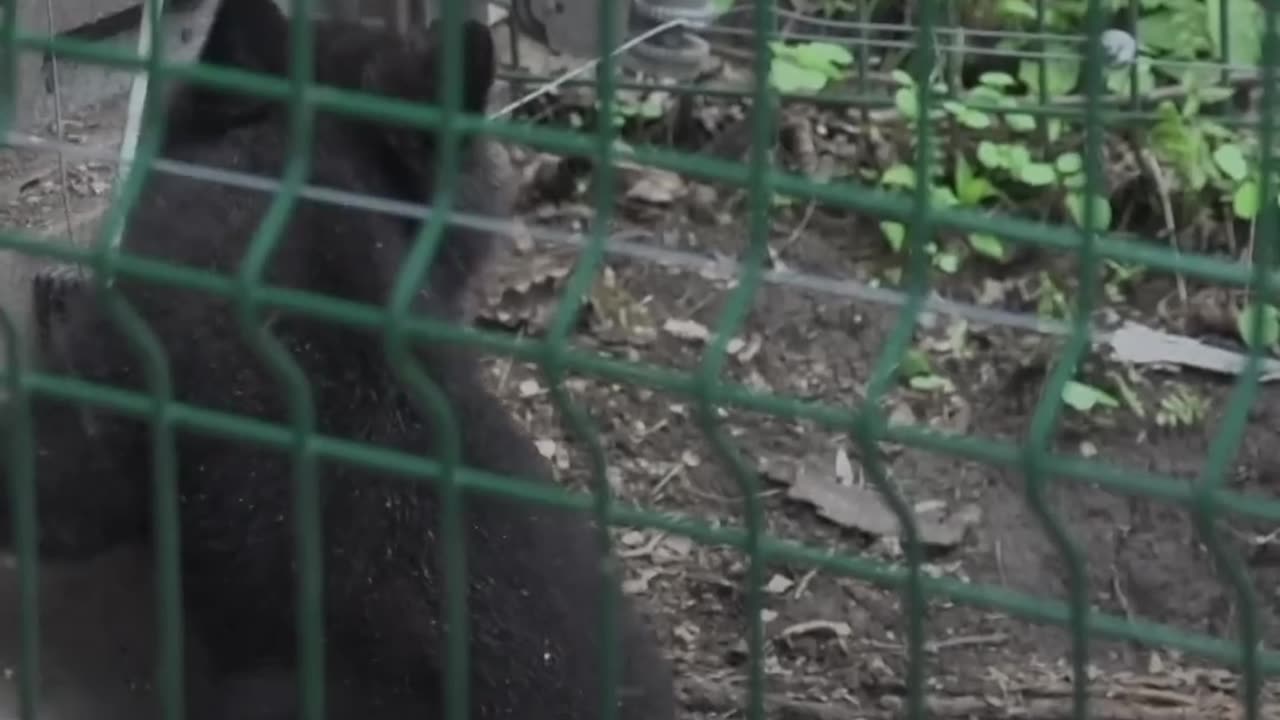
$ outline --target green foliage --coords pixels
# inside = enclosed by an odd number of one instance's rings
[[[1229,94],[1224,90],[1208,89],[1190,92],[1180,106],[1171,101],[1164,101],[1157,107],[1158,119],[1148,134],[1147,143],[1166,169],[1172,172],[1177,181],[1181,206],[1196,212],[1205,202],[1222,206],[1224,218],[1249,222],[1251,236],[1261,208],[1260,156],[1255,135],[1227,128],[1203,115],[1203,107],[1224,100]]]
[[[1046,47],[1045,56],[1053,59],[1044,61],[1044,77],[1045,95],[1049,97],[1057,97],[1071,93],[1078,85],[1082,76],[1082,64],[1076,47],[1060,43],[1048,43]],[[1019,64],[1019,79],[1026,85],[1031,95],[1039,95],[1041,84],[1041,62],[1031,59],[1024,59]]]
[[[1026,31],[1025,37],[1001,42],[1002,47],[1020,50],[1024,59],[994,66],[985,54],[941,53],[942,64],[959,57],[964,68],[939,67],[930,78],[932,103],[925,118],[915,77],[901,68],[891,70],[893,104],[906,126],[907,151],[916,152],[918,123],[930,122],[936,139],[927,177],[918,177],[909,153],[872,176],[884,190],[911,193],[924,183],[934,207],[1017,214],[1111,233],[1123,208],[1113,205],[1112,187],[1088,187],[1081,126],[1033,108],[1078,104],[1085,80],[1080,45],[1067,38],[1081,33],[1089,0],[1061,0],[1040,4],[1032,0],[976,0],[956,7],[960,24]],[[1244,66],[1261,62],[1262,11],[1254,0],[1138,0],[1136,37],[1141,41],[1136,57],[1123,43],[1110,42],[1105,89],[1122,102],[1160,90],[1160,101],[1143,104],[1156,118],[1125,140],[1137,142],[1138,160],[1159,173],[1159,191],[1176,227],[1209,219],[1247,224],[1250,248],[1254,244],[1256,223],[1264,201],[1280,202],[1280,198],[1261,198],[1260,156],[1256,135],[1228,127],[1213,118],[1235,91],[1222,85],[1221,61]],[[772,84],[780,90],[816,93],[847,76],[854,59],[847,49],[828,43],[773,44]],[[1013,246],[994,233],[938,235],[923,248],[935,270],[951,274],[973,261],[1000,266],[1014,260]],[[1280,347],[1280,308],[1249,305],[1238,315],[1239,334],[1253,346]],[[1032,282],[1031,299],[1042,316],[1069,320],[1073,307],[1068,293],[1043,271]],[[1109,300],[1120,303],[1146,268],[1107,260],[1103,288]],[[1080,412],[1121,405],[1113,395],[1077,381],[1064,388],[1063,401]],[[1194,422],[1202,409],[1194,397],[1176,394],[1164,400],[1156,416],[1164,425]],[[908,226],[885,220],[879,225],[887,246],[896,254],[907,248]],[[943,382],[924,366],[903,373],[911,386],[923,391]],[[1100,156],[1099,180],[1104,184],[1121,145],[1113,133]],[[1122,18],[1130,11],[1130,0],[1103,0],[1107,10]],[[1043,8],[1047,44],[1036,40],[1038,7]],[[839,13],[838,0],[819,2],[827,16]],[[1261,336],[1249,338],[1249,323],[1261,315]],[[1221,20],[1225,15],[1229,36],[1223,37]],[[1120,386],[1126,405],[1135,405]],[[884,271],[893,280],[899,268]]]
[[[1088,412],[1097,407],[1114,408],[1119,407],[1119,401],[1111,395],[1096,387],[1076,381],[1068,381],[1063,387],[1061,396],[1064,403],[1068,406],[1080,412]]]
[[[918,349],[909,349],[904,354],[899,369],[900,376],[910,388],[918,391],[929,392],[941,392],[946,393],[954,391],[954,385],[949,379],[934,372],[927,356],[924,352]]]
[[[1085,206],[1083,160],[1078,152],[1068,151],[1055,154],[1039,141],[1043,132],[1052,135],[1047,123],[1022,110],[1022,98],[1012,93],[1018,92],[1021,80],[1001,71],[981,74],[977,85],[956,98],[941,100],[931,114],[933,119],[961,130],[972,140],[969,148],[956,147],[935,166],[935,176],[929,179],[932,198],[936,206],[1013,210],[1026,203],[1027,196],[1046,196],[1063,214],[1083,226]],[[970,233],[963,248],[932,245],[927,249],[939,270],[955,273],[964,257],[977,256],[996,262],[1007,262],[1012,255],[1004,241],[992,234]],[[912,126],[919,121],[918,92],[912,77],[901,70],[892,74],[899,86],[894,93],[895,105]],[[904,163],[885,168],[878,181],[887,188],[909,191],[916,187],[915,171]],[[892,251],[901,252],[907,232],[901,224],[885,221],[880,226]],[[1109,199],[1100,195],[1093,197],[1097,230],[1111,228],[1112,216]]]
[[[935,125],[937,162],[927,182],[936,205],[1035,215],[1040,219],[1061,219],[1082,227],[1090,220],[1095,231],[1112,231],[1118,215],[1106,186],[1087,193],[1081,130],[1059,119],[1027,111],[1044,100],[1052,105],[1083,91],[1084,69],[1079,44],[1065,38],[1079,35],[1090,0],[1060,0],[1043,4],[1045,30],[1053,39],[1044,44],[1030,36],[1000,43],[1027,56],[1008,71],[987,69],[964,87],[952,87],[936,78],[974,78],[973,72],[942,69],[935,76],[929,118],[923,118],[913,77],[901,69],[893,70],[893,102],[911,130],[926,119]],[[1135,4],[1140,54],[1111,58],[1104,74],[1107,91],[1124,98],[1175,85],[1180,90],[1155,106],[1156,121],[1138,138],[1144,152],[1153,157],[1168,183],[1178,225],[1209,210],[1215,218],[1255,223],[1261,204],[1257,140],[1214,121],[1204,108],[1222,104],[1233,92],[1221,85],[1220,61],[1247,66],[1261,61],[1262,12],[1255,0],[1140,0]],[[1037,3],[1032,0],[976,0],[958,7],[957,23],[1037,33]],[[962,239],[943,239],[927,248],[937,268],[951,273],[970,257],[1001,263],[1011,259],[1011,249],[996,235],[975,233]],[[910,192],[917,184],[908,160],[884,169],[878,180],[884,188]],[[903,225],[887,222],[880,225],[890,249],[901,251],[907,234]],[[1105,10],[1123,18],[1131,9],[1130,0],[1102,0]],[[959,56],[967,64],[988,62],[982,54]],[[1222,16],[1226,17],[1229,37],[1222,37]],[[1118,296],[1122,282],[1107,286]],[[957,56],[943,53],[942,62]],[[1107,164],[1110,153],[1098,159]]]
[[[1179,384],[1174,387],[1160,399],[1160,405],[1155,418],[1158,425],[1165,427],[1192,426],[1198,424],[1206,417],[1209,407],[1209,402],[1189,387]]]
[[[1280,340],[1280,309],[1270,305],[1259,305],[1251,304],[1246,306],[1238,316],[1237,321],[1237,326],[1240,336],[1249,347],[1273,348]],[[1252,333],[1255,322],[1260,322],[1259,334],[1256,336]]]
[[[1261,61],[1262,9],[1255,0],[1141,0],[1137,3],[1138,15],[1136,33],[1148,55],[1138,58],[1135,72],[1128,65],[1108,69],[1106,84],[1109,91],[1122,95],[1147,93],[1163,82],[1210,84],[1217,81],[1218,69],[1207,65],[1189,65],[1193,61],[1223,61],[1237,65],[1253,65]],[[1077,46],[1052,41],[1044,47],[1045,95],[1052,98],[1080,91],[1083,77]],[[1089,0],[1057,0],[1045,4],[1045,32],[1057,35],[1076,35],[1084,23]],[[1035,5],[1029,0],[1002,0],[996,3],[997,15],[1007,29],[1035,30]],[[1041,62],[1030,57],[1020,63],[1018,76],[1033,96],[1040,92]],[[1002,42],[1005,48],[1040,53],[1040,45],[1035,39]],[[1103,0],[1104,10],[1125,14],[1129,9],[1129,0]],[[1149,55],[1182,62],[1176,64],[1153,64]],[[1230,37],[1221,37],[1221,17],[1225,11]],[[1137,88],[1132,86],[1136,74]]]
[[[622,127],[630,121],[638,121],[657,120],[667,116],[667,103],[665,93],[654,92],[645,94],[619,92],[614,103],[612,120],[615,127]]]
[[[848,49],[840,45],[823,42],[810,42],[795,44],[772,42],[770,46],[773,56],[770,68],[770,81],[774,88],[781,92],[792,93],[815,93],[821,91],[831,82],[843,78],[855,59]]]
[[[1211,180],[1220,180],[1221,174],[1215,162],[1214,142],[1231,141],[1235,136],[1231,131],[1201,115],[1202,97],[1221,100],[1221,93],[1200,93],[1190,92],[1180,108],[1171,101],[1163,101],[1157,108],[1157,120],[1148,135],[1149,144],[1160,160],[1178,172],[1183,189],[1195,192],[1202,191]],[[1239,157],[1243,161],[1243,151]]]

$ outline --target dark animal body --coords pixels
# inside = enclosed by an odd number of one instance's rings
[[[327,693],[333,717],[433,717],[442,710],[444,667],[443,573],[439,498],[430,483],[325,461],[321,467]],[[603,682],[598,623],[607,561],[585,516],[565,511],[479,496],[468,498],[464,522],[469,581],[471,718],[585,719],[598,716]],[[296,717],[296,550],[291,458],[280,451],[180,430],[177,448],[185,611],[213,674],[230,679],[227,703],[257,706],[262,717]],[[42,557],[75,561],[129,544],[151,544],[151,433],[146,423],[95,409],[89,423],[79,407],[44,398],[32,398]],[[120,278],[117,290],[137,309],[165,350],[178,401],[287,424],[289,392],[245,340],[232,304],[211,295]],[[388,365],[379,336],[279,312],[262,319],[309,378],[321,433],[430,456],[438,450],[437,429],[415,407]],[[384,303],[420,223],[350,207],[299,200],[265,273],[267,283],[376,304]],[[272,199],[266,193],[153,172],[130,215],[123,243],[127,253],[225,273],[235,272]],[[289,111],[281,104],[187,85],[173,94],[162,155],[168,159],[277,178],[287,164]],[[434,197],[434,134],[319,112],[315,121],[309,183],[421,204]],[[316,23],[314,73],[318,82],[429,103],[437,101],[438,40],[435,28],[400,38],[361,27]],[[465,465],[550,483],[546,463],[479,379],[476,359],[465,349],[423,344],[414,356],[451,401]],[[58,298],[44,338],[54,366],[95,382],[145,391],[143,364],[124,334],[105,316],[95,292],[68,290],[70,279],[46,280],[42,292]],[[223,0],[204,46],[202,62],[287,74],[287,23],[270,0]],[[621,603],[619,717],[623,720],[668,720],[674,714],[670,671],[634,607]],[[456,321],[467,285],[487,256],[490,238],[478,231],[449,227],[414,311]],[[481,141],[462,146],[463,172],[454,191],[454,209],[480,215],[506,215],[510,194],[490,173]],[[487,27],[468,22],[464,38],[464,108],[482,112],[494,73],[494,52]],[[0,530],[9,538],[12,520],[5,495]]]
[[[86,558],[60,561],[45,559],[40,563],[38,583],[40,640],[38,672],[33,674],[39,693],[38,716],[43,720],[146,720],[161,717],[157,648],[156,589],[150,549],[139,545],[121,545]],[[297,697],[292,675],[279,669],[257,669],[229,674],[212,672],[203,645],[194,633],[184,633],[187,720],[277,720],[293,717]],[[23,597],[17,564],[7,557],[0,565],[0,617],[8,621],[0,624],[0,666],[7,670],[0,684],[0,717],[17,718],[22,671],[20,610]]]
[[[40,562],[38,587],[40,631],[38,686],[41,720],[137,720],[154,717],[156,705],[155,668],[156,629],[154,585],[149,552],[139,546],[121,546],[87,560]],[[0,666],[8,670],[20,669],[20,612],[22,596],[16,563],[0,563],[0,641]],[[188,715],[193,720],[220,720],[221,713],[206,716],[202,711],[220,703],[225,692],[209,671],[197,644],[187,644],[187,693],[194,711]],[[7,673],[0,683],[0,716],[17,719],[19,683],[24,673]]]

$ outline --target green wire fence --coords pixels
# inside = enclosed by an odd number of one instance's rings
[[[1263,678],[1280,670],[1280,655],[1263,647],[1254,593],[1239,557],[1223,543],[1217,521],[1225,514],[1280,523],[1280,500],[1236,493],[1223,487],[1259,382],[1259,350],[1251,353],[1196,483],[1053,453],[1049,444],[1060,417],[1062,391],[1088,348],[1089,316],[1099,300],[1101,263],[1109,258],[1248,289],[1264,300],[1271,298],[1278,204],[1264,201],[1257,220],[1257,250],[1253,266],[1168,251],[1157,244],[1100,233],[1093,203],[1085,203],[1083,230],[936,205],[926,182],[904,195],[844,181],[822,184],[770,167],[777,108],[767,44],[757,43],[750,96],[752,148],[745,165],[615,142],[617,130],[607,121],[587,133],[459,114],[459,63],[442,68],[447,104],[430,109],[310,84],[309,0],[293,0],[291,33],[293,76],[285,80],[170,62],[157,52],[146,58],[74,37],[51,39],[18,26],[17,0],[5,0],[0,128],[12,130],[19,53],[56,52],[59,57],[150,74],[150,95],[137,152],[96,244],[85,250],[8,229],[0,234],[0,248],[92,267],[114,321],[126,329],[146,367],[148,394],[135,393],[42,373],[25,366],[19,343],[20,318],[3,317],[9,399],[21,419],[33,394],[62,398],[148,419],[152,423],[160,610],[162,691],[168,718],[182,714],[174,431],[190,429],[291,451],[298,485],[301,595],[299,621],[306,718],[319,718],[322,702],[319,521],[315,463],[332,459],[410,476],[436,475],[443,490],[445,540],[461,538],[459,506],[466,493],[502,494],[526,501],[594,510],[606,543],[611,523],[644,525],[742,549],[751,557],[747,582],[749,718],[764,717],[763,571],[768,563],[791,562],[873,582],[900,591],[908,666],[905,716],[926,717],[925,611],[930,600],[943,599],[1070,629],[1074,717],[1089,717],[1089,650],[1095,637],[1175,648],[1240,670],[1240,698],[1249,719],[1259,717]],[[1050,373],[1022,443],[942,433],[922,426],[890,426],[879,401],[895,381],[928,289],[928,246],[940,230],[976,231],[1078,257],[1078,289],[1069,340]],[[909,228],[903,287],[909,296],[867,382],[867,400],[855,408],[756,391],[723,379],[729,340],[739,332],[766,270],[770,200],[778,193],[903,223]],[[454,138],[477,133],[554,152],[595,158],[592,231],[544,339],[535,340],[435,323],[410,315],[409,306],[439,243],[458,170]],[[616,190],[614,165],[624,159],[747,189],[750,231],[740,275],[697,368],[691,372],[614,359],[570,347],[568,339],[588,288],[602,266]],[[267,286],[262,274],[296,198],[318,192],[304,186],[314,111],[322,109],[438,130],[444,135],[434,211],[414,246],[386,309]],[[157,157],[163,111],[156,95],[178,79],[290,101],[294,159],[236,278],[130,257],[114,245],[147,170],[165,166]],[[1090,483],[1120,494],[1180,505],[1192,518],[1222,577],[1238,596],[1238,643],[1094,610],[1085,584],[1086,558],[1046,494],[1054,483]],[[885,472],[880,447],[889,442],[1021,470],[1026,500],[1067,565],[1070,592],[1063,602],[925,574],[923,543],[910,505]],[[899,520],[906,562],[894,565],[769,538],[764,532],[760,480],[716,415],[725,406],[802,419],[849,434],[861,450],[866,473]],[[562,418],[588,449],[595,491],[590,497],[516,482],[457,465],[457,429],[437,388],[409,360],[410,341],[463,343],[540,365]],[[702,431],[742,490],[747,519],[741,528],[717,528],[612,503],[604,451],[587,409],[570,400],[563,381],[569,371],[660,389],[692,399]],[[275,309],[381,333],[395,370],[438,419],[443,457],[421,458],[319,435],[309,389],[301,371],[257,319]],[[115,276],[220,295],[235,303],[243,330],[291,393],[289,427],[175,403],[161,346],[126,301],[110,288]],[[1071,110],[1083,123],[1085,193],[1103,194],[1102,144],[1105,126],[1139,103],[1105,99],[1103,33],[1117,2],[1090,0],[1082,30],[1086,98]],[[29,423],[19,422],[6,440],[23,591],[25,663],[37,663],[35,487]],[[1259,75],[1263,110],[1257,124],[1261,198],[1277,197],[1275,148],[1280,4],[1266,0]],[[945,50],[936,47],[954,3],[916,2],[911,73],[921,118],[942,101],[932,83]],[[605,1],[600,16],[601,59],[595,72],[602,117],[610,117],[617,87],[614,3]],[[448,647],[448,711],[453,719],[467,716],[466,644],[454,641]],[[461,543],[452,541],[447,564],[449,627],[466,628]],[[915,176],[929,177],[936,141],[930,122],[915,123]],[[773,4],[761,1],[751,11],[754,36],[767,39],[776,27]],[[619,676],[610,611],[601,629],[608,677]],[[23,717],[32,717],[38,701],[30,673],[22,676]],[[456,31],[463,17],[458,3],[444,2],[441,22]],[[153,48],[161,48],[159,10],[149,2]],[[460,32],[444,31],[446,55],[457,57]],[[608,690],[602,717],[614,716],[613,692]],[[1042,30],[1048,1],[1033,4]],[[1045,96],[1029,112],[1054,112]],[[1224,9],[1218,32],[1231,35]]]

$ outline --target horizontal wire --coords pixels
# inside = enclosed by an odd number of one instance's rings
[[[548,82],[539,85],[539,87],[489,115],[491,119],[501,118],[540,97],[555,91],[560,86],[576,77],[589,71],[599,64],[602,58],[594,58],[575,67]],[[686,24],[682,19],[675,19],[659,25],[631,38],[611,51],[609,56],[615,56],[626,51],[663,32]]]
[[[804,272],[765,268],[763,272],[764,280],[771,284],[890,306],[902,306],[908,298],[906,293],[846,278],[826,277]],[[615,255],[644,260],[697,273],[710,273],[718,278],[727,280],[741,274],[741,264],[731,259],[719,259],[693,252],[672,249],[615,236],[606,241],[606,251]],[[990,308],[944,298],[935,292],[925,299],[925,309],[944,315],[962,318],[976,323],[1021,329],[1042,334],[1064,336],[1072,331],[1066,323],[1029,314]],[[589,242],[582,235],[546,225],[537,225],[467,213],[450,211],[452,223],[509,238],[523,230],[533,239],[546,244],[583,248]],[[358,208],[419,221],[427,219],[431,212],[429,206],[306,184],[298,195],[314,201]],[[269,193],[279,192],[283,183],[272,178],[156,157],[151,166],[158,172]],[[108,163],[119,163],[120,157],[114,153],[10,130],[4,137],[9,144],[38,150],[61,151],[69,157]],[[1111,335],[1102,328],[1092,328],[1089,334],[1101,342]],[[634,238],[635,230],[626,230],[623,235]]]
[[[1039,42],[1069,44],[1084,44],[1084,34],[1060,34],[1047,32],[995,30],[943,27],[934,29],[939,38],[934,47],[941,53],[963,53],[976,56],[1005,57],[1036,60],[1084,62],[1082,54],[1060,52],[1047,48],[1043,50],[976,46],[966,43],[942,41],[942,37],[959,35],[997,40],[1021,40]],[[782,40],[831,43],[851,46],[890,49],[912,49],[919,43],[908,36],[900,40],[871,37],[861,34],[868,31],[885,32],[899,32],[906,36],[913,35],[918,31],[910,25],[831,20],[816,18],[792,11],[778,11],[778,15],[810,24],[858,33],[850,35],[825,35],[817,32],[779,31],[774,36]],[[1257,74],[1257,66],[1250,64],[1241,65],[1209,60],[1183,60],[1147,57],[1153,67],[1168,68],[1199,69]],[[754,37],[752,29],[712,26],[700,30],[700,34],[745,37]]]
[[[768,283],[891,306],[901,306],[907,301],[907,294],[846,278],[834,278],[786,270],[764,269],[763,278]],[[976,322],[1062,336],[1071,331],[1065,323],[1031,314],[994,309],[943,298],[934,291],[924,302],[927,310]],[[711,271],[728,280],[742,269],[739,263],[614,237],[607,241],[606,252],[697,272]],[[427,206],[309,185],[304,186],[301,196],[316,201],[359,208],[422,221],[431,215]],[[275,179],[159,158],[152,165],[160,172],[266,192],[278,192],[283,185]],[[70,156],[110,163],[132,162],[130,151],[115,156],[78,145],[10,131],[5,137],[10,144],[38,149],[56,150]],[[916,30],[908,25],[822,19],[782,10],[778,16],[860,33],[869,31],[913,34]],[[963,33],[973,37],[1080,42],[1079,35],[979,29],[942,28],[938,35]],[[502,117],[592,68],[600,61],[597,57],[574,68],[489,115],[493,118]],[[452,222],[501,236],[520,231],[521,224],[507,220],[451,211]],[[584,247],[583,236],[546,225],[522,224],[532,239],[551,244]],[[657,34],[686,23],[674,19],[649,30],[615,49],[612,54],[619,54]],[[1253,70],[1246,66],[1231,66],[1220,63],[1171,61],[1164,64],[1226,69]],[[889,47],[913,47],[913,41],[885,41],[858,36],[859,43]],[[1079,60],[1078,55],[1022,51],[1025,58]],[[832,36],[782,32],[780,38],[832,41]],[[700,32],[714,34],[752,34],[747,30],[709,26]],[[1018,56],[1018,50],[962,48],[967,52]],[[1090,335],[1103,341],[1111,333],[1094,328]],[[943,45],[939,50],[962,49]],[[736,7],[720,17],[742,10]],[[635,231],[627,231],[626,236],[635,237]]]

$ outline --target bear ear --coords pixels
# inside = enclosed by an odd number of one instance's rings
[[[439,69],[448,62],[441,40],[442,23],[437,21],[411,44],[412,50],[390,49],[377,55],[365,68],[361,89],[366,92],[437,106],[444,102]],[[458,58],[458,71],[462,75],[461,110],[473,114],[482,114],[486,108],[496,71],[496,53],[490,28],[482,22],[467,20],[461,27],[461,51]]]
[[[461,109],[472,114],[483,114],[486,108],[496,72],[496,52],[490,28],[482,22],[471,20],[463,23],[461,50],[459,54],[459,71],[462,75],[461,100]],[[429,30],[425,64],[427,70],[433,74],[433,81],[438,82],[439,69],[449,61],[439,40],[440,23],[435,23]],[[439,89],[436,101],[443,104],[443,90]]]
[[[285,53],[289,38],[288,21],[273,0],[221,0],[215,14],[199,58],[199,62],[269,74],[282,74],[288,71],[288,59]]]
[[[208,0],[218,3],[197,60],[201,63],[279,76],[288,73],[288,22],[273,0]],[[238,91],[192,84],[182,86],[170,103],[170,137],[187,133],[218,133],[261,114],[273,105],[269,100]]]

